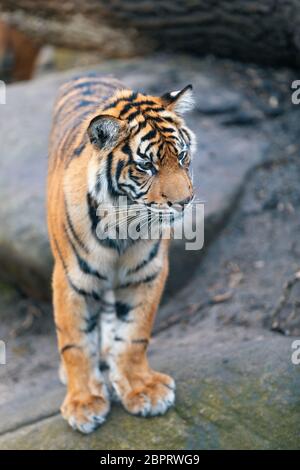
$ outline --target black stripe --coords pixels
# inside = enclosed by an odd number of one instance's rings
[[[87,193],[87,194],[88,214],[90,219],[92,232],[95,233],[97,226],[99,222],[99,218],[97,214],[97,209],[93,203],[93,200],[91,195],[89,194],[91,193]]]
[[[115,305],[116,313],[118,319],[121,320],[125,320],[129,313],[132,309],[134,307],[132,307],[128,304],[121,302],[117,301]]]
[[[127,103],[123,108],[121,112],[120,110],[119,117],[120,118],[121,118],[129,111],[134,107],[134,108],[136,107],[136,103],[128,102],[130,103]]]
[[[132,122],[135,118],[141,114],[140,111],[141,110],[136,110],[138,111],[135,111],[130,114],[126,117],[126,119],[128,122]]]
[[[74,150],[73,153],[75,157],[79,157],[89,141],[88,140],[88,136],[86,132],[83,137],[81,141],[78,145]]]
[[[157,133],[157,130],[155,129],[153,129],[151,130],[141,138],[142,143],[143,141],[151,139],[155,137]]]
[[[164,123],[165,121],[165,119],[164,118],[157,115],[155,116],[151,116],[151,120],[156,123]],[[151,110],[151,108],[148,109]]]
[[[70,286],[77,294],[82,296],[85,297],[91,297],[95,300],[101,301],[101,297],[94,291],[88,292],[82,289],[77,287],[73,282],[69,275],[68,270],[68,268],[64,260],[57,241],[54,237],[54,242],[59,255],[60,260],[61,260],[66,277]]]
[[[188,131],[184,128],[182,128],[181,131],[181,133],[184,133],[188,140],[189,145],[191,142],[191,137]]]
[[[62,253],[60,249],[57,241],[55,237],[53,237],[55,246],[57,251],[59,255],[59,257],[63,266],[64,270],[66,274],[67,276],[68,274],[68,269],[63,257]]]
[[[101,360],[99,364],[99,368],[101,372],[103,372],[110,369],[109,365],[103,360]]]
[[[61,348],[60,353],[61,355],[66,351],[70,349],[77,349],[81,350],[82,348],[79,346],[75,344],[69,344],[65,345],[65,346]]]
[[[76,111],[81,108],[86,107],[90,107],[95,106],[97,105],[97,101],[91,100],[87,100],[81,99],[79,103],[74,107],[72,111]]]
[[[95,72],[90,72],[90,73],[72,78],[66,82],[62,85],[62,91],[59,96],[60,98],[65,97],[68,93],[73,91],[75,89],[79,89],[83,87],[94,85],[98,85],[97,86],[101,85],[106,86],[110,88],[117,88],[117,87],[110,85],[103,81],[103,79]],[[82,81],[81,83],[75,83],[79,81],[79,80],[83,80]]]
[[[61,141],[58,148],[60,149],[59,154],[60,156],[64,158],[65,165],[64,163],[65,168],[69,168],[68,167],[74,156],[76,157],[80,156],[80,155],[83,150],[86,144],[82,143],[83,147],[77,147],[74,152],[71,145],[75,139],[76,135],[71,131],[67,133],[67,137],[65,141],[61,140]],[[85,112],[77,116],[76,124],[74,123],[74,129],[77,129],[77,124],[79,124],[83,118],[90,114],[90,110]],[[66,128],[66,123],[65,126]]]
[[[136,136],[140,131],[146,127],[148,123],[147,120],[142,121],[144,122],[139,123],[138,127],[132,135],[132,137]]]
[[[73,152],[76,157],[80,156],[86,145],[87,144],[83,143],[79,145],[74,151],[75,152]]]
[[[141,184],[142,175],[140,174],[135,175],[132,168],[129,168],[128,173],[128,174],[133,181],[139,185]]]
[[[94,291],[88,292],[81,288],[78,288],[68,276],[69,283],[70,285],[77,294],[82,296],[85,297],[92,297],[94,300],[101,301],[101,299],[100,295],[93,290]]]
[[[123,338],[116,336],[115,335],[114,340],[120,342],[124,342],[125,340]]]
[[[149,254],[148,257],[141,262],[134,268],[131,269],[127,271],[127,274],[133,274],[137,272],[141,269],[143,268],[151,262],[157,255],[159,250],[160,245],[160,241],[159,239],[151,249]]]
[[[175,132],[175,129],[173,128],[167,127],[161,126],[163,127],[160,127],[161,132],[164,133],[164,132],[173,133]]]
[[[170,123],[175,125],[174,119],[172,117],[168,116],[163,116],[162,118],[166,121]],[[165,110],[164,108],[161,109]]]
[[[146,278],[136,281],[126,282],[128,283],[120,284],[118,287],[117,285],[117,289],[122,289],[126,288],[140,286],[138,285],[149,283],[155,280],[160,272],[161,271],[159,271],[155,273],[146,277]]]
[[[136,194],[136,187],[134,186],[130,183],[121,183],[119,184],[120,188],[126,188],[131,190],[135,193],[133,194]]]
[[[131,102],[125,105],[119,115],[120,118],[124,116],[127,112],[131,110],[131,108],[138,108],[141,106],[145,105],[157,107],[157,103],[151,100],[141,100],[139,101]],[[142,108],[139,112],[143,112]],[[155,110],[155,108],[151,108],[154,110]]]
[[[77,84],[73,85],[72,90],[75,89],[87,88],[90,92],[94,92],[94,90],[91,90],[91,87],[105,87],[112,90],[117,89],[117,87],[106,82],[105,82],[99,78],[98,80],[93,80],[87,81]],[[86,94],[87,94],[84,89],[84,91],[81,93]]]
[[[132,161],[133,160],[133,156],[132,151],[128,142],[122,146],[121,150],[129,159],[129,161]]]
[[[65,209],[67,224],[74,239],[81,248],[87,255],[89,252],[88,248],[86,247],[81,239],[76,232],[69,213],[66,200],[65,201]]]
[[[83,108],[84,109],[89,108],[89,113],[94,105],[95,108],[97,105],[97,101],[86,100],[82,99],[78,102],[78,98],[80,98],[80,95],[76,95],[78,96],[73,97],[72,101],[67,102],[68,110],[67,112],[66,109],[66,103],[61,103],[59,107],[55,110],[55,118],[56,120],[60,120],[65,112],[65,114],[69,115]]]
[[[160,160],[162,157],[162,151],[164,146],[164,142],[162,142],[158,147],[157,151],[157,155]]]
[[[121,239],[117,240],[108,238],[101,239],[97,237],[96,229],[100,219],[97,215],[97,210],[93,204],[93,200],[90,194],[87,194],[88,212],[91,224],[92,233],[96,241],[104,247],[116,250],[119,254],[125,251],[128,247],[133,245],[138,240],[126,239]]]
[[[113,154],[112,152],[108,155],[107,159],[106,172],[107,178],[108,190],[113,197],[116,197],[123,193],[117,191],[113,183],[112,172],[112,168]]]
[[[144,114],[148,113],[150,111],[154,111],[158,113],[161,112],[165,111],[165,108],[161,107],[156,107],[154,108],[150,106],[150,107],[145,108],[142,110]],[[157,116],[149,116],[149,118],[153,120],[154,122],[156,118],[156,117]],[[164,117],[163,117],[164,119],[166,118]]]
[[[83,332],[88,334],[92,332],[97,326],[98,324],[100,311],[94,315],[89,316],[91,317],[85,318],[86,326],[86,327],[83,331]]]
[[[66,229],[65,230],[66,234],[68,238],[68,240],[71,246],[75,256],[77,260],[78,265],[81,271],[85,274],[93,276],[99,279],[100,280],[107,280],[107,277],[101,274],[96,270],[90,266],[86,260],[81,257],[77,251],[75,246],[70,238]]]
[[[135,339],[131,340],[131,343],[136,344],[148,344],[149,342],[149,340],[145,338],[138,338],[140,339]]]
[[[151,109],[154,110],[159,109],[158,107],[158,103],[152,100],[146,99],[144,100],[136,101],[134,102],[134,106],[138,107],[141,106],[146,106],[146,104],[149,108],[151,106],[150,110]],[[157,108],[153,108],[153,106],[155,107]],[[145,109],[147,109],[146,107]]]
[[[77,129],[74,128],[69,130],[68,134],[66,134],[66,138],[63,138],[59,144],[61,147],[61,154],[64,155],[71,149],[71,145],[74,141],[78,133]],[[69,159],[69,154],[68,157]]]
[[[101,189],[101,181],[100,174],[97,174],[96,179],[95,190],[96,194],[100,194],[99,193]]]
[[[103,108],[104,112],[105,111],[109,109],[113,108],[119,104],[121,102],[131,102],[138,97],[138,93],[134,92],[136,93],[132,93],[130,96],[126,97],[119,98],[115,100],[111,103],[110,103]]]
[[[117,164],[116,173],[115,177],[117,182],[118,182],[121,174],[122,170],[123,169],[125,164],[123,160],[119,160]]]
[[[147,154],[152,147],[160,142],[160,137],[158,140],[154,141],[150,141],[147,146],[145,150],[144,154]]]

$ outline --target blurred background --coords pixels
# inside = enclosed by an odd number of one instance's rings
[[[6,83],[6,104],[0,107],[0,339],[6,343],[7,364],[0,367],[0,449],[29,448],[166,449],[299,448],[300,388],[300,367],[292,361],[293,341],[300,336],[300,220],[299,105],[292,103],[292,83],[299,78],[300,6],[298,0],[109,0],[14,0],[0,0],[0,79]],[[194,183],[197,198],[205,203],[205,244],[201,251],[186,251],[184,240],[173,241],[170,255],[171,269],[161,308],[155,325],[150,358],[156,368],[174,375],[178,385],[176,408],[165,417],[143,421],[129,416],[116,405],[104,429],[97,431],[95,438],[84,439],[68,429],[58,412],[64,391],[57,378],[58,358],[51,303],[51,275],[52,263],[45,219],[45,186],[47,167],[47,148],[53,102],[60,84],[82,70],[92,70],[121,79],[127,86],[147,93],[160,94],[194,84],[196,107],[186,120],[197,135],[198,147],[193,164]]]
[[[252,61],[270,65],[299,65],[299,28],[300,14],[297,0],[282,1],[266,0],[262,2],[251,0],[244,1],[239,0],[206,2],[197,0],[139,0],[88,0],[84,2],[77,0],[61,2],[57,0],[48,1],[42,0],[1,0],[0,47],[1,76],[8,81],[26,80],[49,69],[59,70],[78,65],[90,65],[108,58],[125,58],[145,55],[160,50],[183,52],[200,56],[211,53],[223,57],[230,57],[245,61]]]

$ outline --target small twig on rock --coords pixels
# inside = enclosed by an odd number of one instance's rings
[[[21,323],[18,326],[11,330],[10,335],[13,338],[19,336],[30,329],[33,326],[35,319],[39,318],[42,314],[43,313],[42,308],[31,301],[31,303],[26,299],[25,301],[21,302],[20,303],[20,308],[25,310],[25,317]]]
[[[226,302],[231,299],[233,295],[232,291],[228,291],[222,294],[218,294],[205,300],[197,302],[192,303],[185,306],[176,313],[170,316],[164,321],[159,324],[157,330],[154,331],[154,334],[163,331],[176,324],[182,322],[186,322],[197,313],[201,311],[205,308],[217,304],[221,303]]]
[[[227,291],[227,292],[220,294],[215,295],[211,300],[211,304],[213,304],[222,303],[227,301],[231,299],[233,295],[233,292],[231,291]]]
[[[170,316],[164,321],[159,324],[157,330],[154,331],[154,334],[161,332],[178,323],[185,321],[196,313],[203,309],[205,307],[210,305],[212,301],[208,300],[209,301],[203,301],[189,304],[180,309],[177,313]]]

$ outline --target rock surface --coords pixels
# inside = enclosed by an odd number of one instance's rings
[[[188,328],[184,332],[172,331],[167,336],[161,336],[154,344],[151,363],[161,370],[171,373],[177,380],[178,388],[176,406],[166,416],[146,419],[130,416],[117,405],[113,405],[113,410],[106,423],[91,436],[83,436],[71,430],[59,415],[46,419],[0,437],[0,449],[9,449],[171,449],[299,449],[299,403],[300,369],[291,364],[291,341],[278,335],[263,334],[259,331],[246,332],[242,329],[236,327],[234,332],[210,332],[207,337],[207,331],[195,332]],[[176,342],[172,341],[172,334],[176,334]],[[47,402],[48,396],[47,391],[43,396]],[[232,334],[236,336],[232,344]]]

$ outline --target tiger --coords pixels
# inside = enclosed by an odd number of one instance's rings
[[[196,143],[195,135],[184,122],[183,114],[192,108],[194,102],[192,86],[158,96],[133,91],[122,84],[118,79],[92,72],[75,76],[61,85],[54,106],[52,126],[50,134],[47,188],[47,219],[50,243],[54,259],[52,282],[54,319],[60,357],[60,378],[68,389],[60,410],[63,417],[73,429],[88,434],[104,422],[110,410],[110,402],[116,398],[129,413],[146,417],[164,414],[175,402],[175,382],[169,375],[153,370],[148,361],[147,352],[152,328],[168,274],[168,265],[170,237],[159,236],[152,238],[134,237],[125,239],[99,236],[100,208],[110,208],[130,219],[132,204],[144,208],[150,219],[154,215],[164,228],[170,227],[183,217],[184,209],[192,203],[194,195],[190,166]],[[127,210],[118,202],[120,198],[128,203]],[[172,216],[165,222],[166,215]]]

